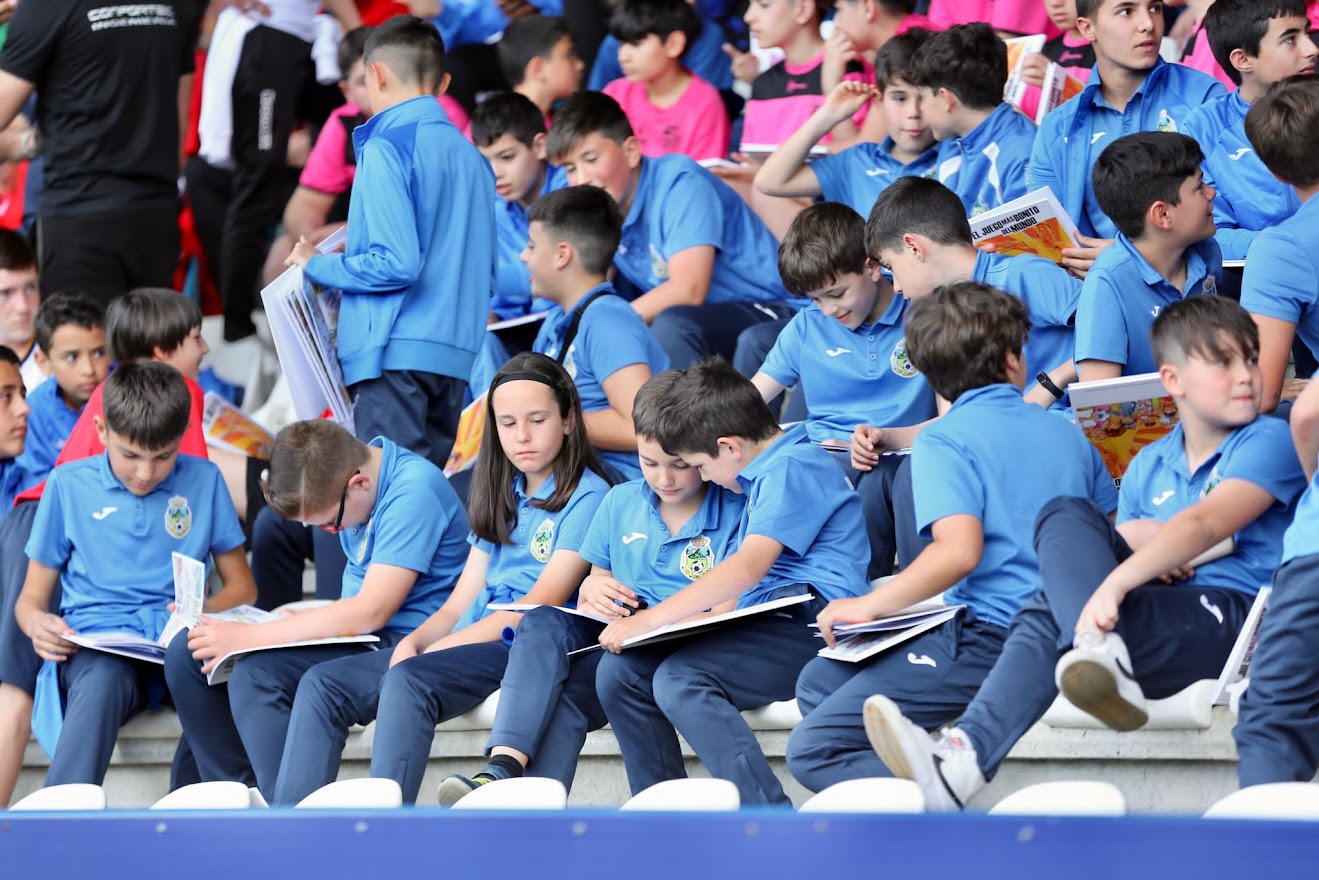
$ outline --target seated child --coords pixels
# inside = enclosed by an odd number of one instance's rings
[[[1256,328],[1242,308],[1226,297],[1204,296],[1177,302],[1163,309],[1150,334],[1161,379],[1178,406],[1181,421],[1170,433],[1139,451],[1122,480],[1116,527],[1106,507],[1063,490],[1034,519],[1040,588],[1013,621],[1007,644],[970,705],[938,737],[925,733],[954,713],[929,718],[914,716],[887,696],[873,695],[864,706],[867,733],[887,768],[920,784],[930,811],[964,807],[997,769],[1012,746],[1043,715],[1060,691],[1075,705],[1116,730],[1138,729],[1148,720],[1147,698],[1164,698],[1221,671],[1261,585],[1267,581],[1283,557],[1284,534],[1306,482],[1284,422],[1257,415],[1261,389]],[[1188,563],[1226,538],[1234,538],[1233,552],[1189,571]]]
[[[1033,2],[996,2],[992,0],[930,0],[927,13],[932,26],[941,29],[971,22],[984,22],[990,24],[997,33],[1008,35],[1025,35],[1043,33],[1050,37],[1057,32],[1045,8]]]
[[[701,17],[700,29],[683,57],[683,62],[696,76],[712,85],[722,93],[731,93],[734,80],[730,58],[725,48],[726,32],[719,20],[713,17]],[[592,91],[600,91],[611,82],[624,76],[618,57],[619,39],[607,32],[598,48],[585,88]],[[691,4],[694,8],[698,5],[692,0]]]
[[[6,510],[11,506],[16,495],[35,481],[20,463],[28,430],[27,421],[29,414],[25,390],[20,372],[21,361],[12,350],[0,345],[0,510]]]
[[[862,470],[849,466],[848,443],[858,425],[869,423],[884,425],[895,447],[908,447],[915,432],[936,415],[935,394],[908,360],[903,322],[909,300],[896,294],[865,250],[865,221],[850,208],[834,202],[806,208],[793,222],[779,252],[779,272],[791,291],[812,301],[786,324],[752,381],[767,402],[795,384],[807,399],[806,433],[813,442],[827,446],[861,495],[870,545],[869,579],[891,574],[896,550],[891,496],[892,479],[904,457],[894,455],[882,456],[873,467]]]
[[[597,187],[577,186],[545,195],[531,206],[529,235],[522,257],[530,273],[533,293],[553,304],[536,338],[532,349],[557,360],[572,378],[580,400],[587,435],[603,463],[626,480],[641,477],[632,422],[633,402],[639,389],[655,374],[668,368],[669,360],[640,316],[616,293],[607,276],[618,245],[622,220],[612,196]]]
[[[33,391],[29,397],[28,438],[21,464],[35,480],[44,480],[52,469],[85,404],[106,377],[110,364],[106,344],[104,310],[98,302],[76,293],[59,292],[44,300],[36,313],[37,362],[50,377]]]
[[[499,688],[523,614],[487,608],[491,603],[567,604],[590,568],[579,552],[592,519],[610,486],[589,444],[576,391],[563,368],[544,355],[525,352],[514,357],[494,375],[471,495],[471,547],[457,585],[442,607],[394,646],[384,678],[379,680],[379,698],[370,776],[398,780],[406,803],[415,802],[425,771],[436,724],[467,712]],[[299,748],[291,736],[288,749]]]
[[[924,15],[916,13],[917,0],[837,0],[833,19],[834,32],[829,41],[829,49],[844,62],[874,56],[891,40],[918,29],[930,31],[941,29],[947,25],[937,25]]]
[[[734,192],[685,155],[645,158],[626,116],[614,100],[600,93],[584,92],[567,99],[557,113],[546,144],[550,160],[561,163],[571,185],[589,184],[601,187],[615,199],[624,218],[621,245],[613,263],[624,278],[643,293],[631,305],[648,322],[674,367],[685,367],[715,351],[731,358],[738,334],[751,325],[789,316],[796,306],[788,303],[774,267],[777,244],[766,227]]]
[[[496,47],[502,72],[514,93],[526,97],[536,106],[548,124],[554,104],[580,89],[584,65],[576,53],[572,27],[562,16],[527,15],[510,21]]]
[[[690,71],[682,63],[683,56],[700,31],[701,22],[686,0],[621,0],[610,19],[610,33],[619,40],[618,58],[625,77],[606,84],[601,91],[618,101],[636,133],[643,155],[655,157],[680,152],[694,159],[724,158],[728,154],[730,128],[726,108],[716,88]]]
[[[1077,308],[1075,359],[1080,380],[1089,381],[1154,372],[1160,367],[1149,345],[1149,329],[1163,307],[1189,296],[1215,293],[1222,278],[1221,256],[1214,237],[1213,199],[1216,192],[1203,182],[1201,149],[1191,137],[1170,132],[1144,132],[1121,137],[1104,150],[1094,168],[1094,197],[1118,230],[1115,244],[1102,252],[1085,278]]]
[[[817,618],[827,644],[834,645],[834,626],[890,615],[944,593],[947,603],[967,606],[957,618],[891,651],[856,664],[820,657],[805,668],[797,684],[797,699],[805,720],[791,734],[786,756],[796,780],[815,792],[845,779],[889,775],[867,745],[861,721],[862,703],[875,691],[891,693],[913,717],[932,726],[960,710],[973,696],[1002,649],[1013,617],[1038,586],[1034,553],[1027,524],[1059,493],[1082,496],[1108,512],[1117,506],[1112,481],[1098,453],[1075,426],[1022,401],[1021,390],[1027,378],[1024,347],[1031,325],[1023,302],[981,283],[963,281],[942,286],[912,305],[907,320],[908,355],[941,397],[952,402],[951,412],[919,433],[910,456],[917,526],[932,542],[897,576],[862,597],[833,602]]]
[[[908,81],[920,90],[922,115],[939,143],[936,178],[957,193],[969,215],[976,215],[1027,193],[1026,170],[1036,132],[1033,122],[1002,99],[1007,75],[1007,47],[988,24],[965,24],[930,36],[917,50],[907,68]]]
[[[35,320],[41,297],[38,282],[36,256],[27,241],[16,232],[0,228],[0,346],[8,347],[18,355],[22,365],[20,369],[26,389],[32,391],[47,378],[37,363],[35,354],[37,350],[35,327]]]
[[[657,440],[662,399],[679,376],[676,370],[654,376],[638,393],[632,414],[644,477],[612,488],[596,512],[579,553],[592,566],[590,575],[582,582],[577,609],[611,620],[659,603],[711,570],[734,551],[744,503],[741,495],[703,481],[698,471],[664,450]],[[604,726],[607,721],[595,689],[596,670],[605,652],[568,653],[597,645],[602,624],[548,607],[528,612],[517,632],[500,687],[501,696],[487,748],[491,761],[472,777],[450,776],[440,784],[439,801],[446,807],[488,781],[525,775],[554,778],[571,788],[578,758],[588,732]]]
[[[738,549],[696,581],[659,603],[609,624],[598,639],[611,654],[601,659],[597,672],[597,692],[620,747],[633,794],[658,782],[687,776],[677,733],[686,739],[711,775],[736,783],[743,805],[788,805],[789,801],[740,711],[791,698],[798,673],[820,646],[807,624],[826,601],[863,594],[868,553],[860,501],[828,454],[813,445],[802,425],[783,432],[753,385],[720,359],[710,358],[682,372],[664,398],[659,423],[659,446],[699,471],[703,479],[746,496],[747,504],[738,528]],[[623,650],[625,640],[734,600],[738,609],[800,594],[812,598],[772,614],[752,616],[701,635],[634,650]]]
[[[1036,118],[1041,98],[1041,91],[1049,63],[1057,63],[1064,73],[1083,83],[1088,80],[1095,65],[1095,54],[1092,44],[1081,33],[1077,25],[1076,0],[1044,0],[1043,7],[1051,23],[1060,33],[1045,42],[1040,52],[1026,56],[1021,63],[1021,77],[1027,87],[1019,106],[1022,112],[1032,119]]]
[[[220,611],[255,599],[256,591],[244,554],[242,530],[218,468],[206,460],[178,453],[191,413],[190,393],[180,372],[163,363],[122,364],[103,384],[103,414],[93,418],[105,452],[58,467],[50,476],[27,544],[28,574],[13,614],[45,664],[37,681],[35,717],[64,717],[62,727],[37,734],[52,755],[45,785],[103,782],[121,725],[158,699],[162,676],[159,666],[91,649],[80,649],[60,637],[79,632],[120,631],[158,640],[167,621],[174,594],[171,551],[204,561],[213,554],[224,588],[206,602],[206,611]],[[57,583],[62,593],[58,615],[48,610]],[[174,643],[187,642],[181,633]]]
[[[380,436],[365,444],[331,421],[320,420],[295,423],[278,433],[269,466],[266,497],[273,512],[337,534],[347,559],[340,600],[269,623],[243,624],[204,620],[188,637],[171,644],[164,669],[203,781],[233,779],[257,785],[271,803],[291,804],[334,779],[349,724],[369,722],[374,716],[380,678],[387,666],[389,650],[436,609],[452,590],[461,565],[467,520],[457,496],[434,464]],[[313,646],[258,652],[242,657],[226,685],[208,686],[204,674],[229,652],[313,639],[368,633],[378,635],[380,651],[361,644]]]

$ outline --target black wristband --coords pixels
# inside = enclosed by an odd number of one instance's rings
[[[1036,377],[1038,384],[1053,395],[1055,399],[1062,399],[1066,393],[1061,389],[1052,381],[1047,372],[1041,370]]]

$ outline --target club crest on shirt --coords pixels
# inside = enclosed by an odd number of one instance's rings
[[[893,372],[903,378],[914,378],[918,372],[909,358],[904,337],[897,344],[893,350],[890,361]]]
[[[983,197],[978,197],[971,212],[973,217],[984,213],[989,210],[989,205],[984,201]]]
[[[696,580],[705,574],[713,567],[714,561],[710,538],[705,535],[690,539],[682,551],[680,561],[680,572],[690,580]]]
[[[575,381],[577,377],[577,368],[575,360],[576,343],[575,342],[569,346],[562,362],[562,365],[570,377]]]
[[[1202,499],[1210,493],[1218,484],[1223,481],[1216,464],[1207,478],[1204,486],[1200,493],[1200,499]]]
[[[1166,109],[1161,109],[1159,115],[1156,125],[1157,132],[1171,132],[1176,133],[1178,129],[1176,122],[1170,117]]]
[[[166,530],[174,539],[183,539],[190,533],[192,526],[192,512],[187,499],[182,496],[173,496],[168,501],[164,517]]]
[[[1205,278],[1202,285],[1202,290],[1205,295],[1212,295],[1216,293],[1216,283],[1214,278],[1212,275]]]
[[[532,536],[530,547],[530,551],[534,559],[542,563],[547,562],[551,554],[556,523],[553,519],[547,518],[536,528]]]
[[[661,281],[667,280],[669,275],[667,267],[667,262],[663,256],[658,250],[654,243],[649,244],[649,251],[651,259],[651,270],[654,277]]]

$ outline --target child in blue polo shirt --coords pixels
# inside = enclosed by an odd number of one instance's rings
[[[1276,86],[1252,106],[1246,118],[1246,133],[1267,169],[1292,189],[1301,205],[1293,216],[1258,234],[1252,243],[1243,280],[1241,302],[1260,327],[1260,361],[1264,376],[1264,412],[1274,411],[1282,397],[1292,342],[1297,334],[1310,350],[1319,350],[1319,197],[1319,156],[1313,148],[1319,137],[1319,79],[1311,75],[1290,78]]]
[[[1094,168],[1094,196],[1118,230],[1114,244],[1101,253],[1084,280],[1077,309],[1075,359],[1080,380],[1092,381],[1153,372],[1160,368],[1149,344],[1149,329],[1163,308],[1188,296],[1215,293],[1222,278],[1221,255],[1214,238],[1213,189],[1203,183],[1202,153],[1193,138],[1172,132],[1144,132],[1121,137],[1106,148]]]
[[[56,742],[45,784],[102,783],[121,724],[162,696],[159,667],[104,652],[77,648],[60,637],[69,633],[119,631],[158,640],[167,621],[173,593],[172,551],[203,561],[213,554],[224,588],[206,602],[205,611],[223,610],[256,599],[256,589],[244,554],[242,530],[217,466],[177,452],[190,418],[191,398],[181,373],[164,363],[131,363],[120,366],[103,384],[103,415],[95,420],[106,453],[62,465],[49,476],[26,549],[29,561],[26,581],[13,613],[45,664],[37,679],[34,716],[59,717],[62,697],[64,724],[51,732]],[[58,615],[48,610],[56,583],[63,591]],[[182,633],[173,644],[187,643]]]
[[[791,291],[812,301],[788,322],[752,380],[767,402],[795,385],[807,400],[806,431],[811,440],[827,447],[861,494],[871,550],[868,578],[890,575],[896,551],[891,491],[901,456],[884,456],[864,470],[851,467],[847,444],[859,424],[884,424],[898,446],[910,446],[910,438],[936,413],[935,394],[907,359],[902,318],[908,306],[864,253],[865,221],[846,205],[828,202],[802,210],[790,227],[779,252],[779,273]]]
[[[494,375],[489,392],[486,422],[469,501],[471,528],[467,561],[451,596],[440,609],[394,647],[387,672],[379,682],[379,700],[370,776],[398,780],[406,803],[416,799],[426,768],[436,724],[467,712],[499,688],[523,614],[487,608],[492,603],[566,604],[590,569],[579,553],[591,520],[610,486],[589,442],[573,382],[562,367],[543,354],[525,353],[515,356]],[[289,749],[298,748],[290,736]]]
[[[105,312],[99,303],[78,293],[61,292],[44,299],[36,315],[37,362],[49,377],[30,394],[27,444],[21,463],[36,480],[44,479],[52,469],[85,404],[106,376],[110,365],[105,336]]]
[[[0,511],[8,510],[17,494],[35,482],[18,460],[24,451],[28,430],[27,421],[29,413],[21,370],[21,361],[12,349],[0,345]]]
[[[496,200],[497,265],[495,285],[490,303],[491,320],[503,320],[546,310],[552,304],[539,300],[533,302],[529,274],[520,257],[527,240],[528,227],[527,210],[538,197],[564,186],[566,181],[562,171],[545,160],[546,130],[544,116],[531,100],[520,94],[510,92],[493,95],[477,106],[472,116],[472,139],[494,172]]]
[[[633,402],[640,387],[656,373],[668,368],[669,359],[641,318],[614,290],[607,277],[619,241],[622,218],[611,195],[596,187],[576,186],[543,196],[531,206],[529,234],[522,257],[531,275],[532,291],[553,305],[533,344],[533,350],[557,359],[573,379],[581,402],[587,434],[605,464],[626,480],[641,477],[632,425]]]
[[[1162,382],[1178,404],[1181,420],[1172,432],[1138,452],[1122,481],[1115,527],[1107,507],[1063,489],[1034,519],[1040,589],[1017,615],[1001,657],[964,713],[936,738],[925,732],[953,713],[930,719],[913,717],[887,696],[874,696],[865,704],[866,728],[880,758],[897,774],[915,780],[925,792],[927,810],[949,810],[965,806],[997,769],[1011,747],[1043,715],[1060,691],[1076,706],[1117,730],[1136,730],[1148,720],[1146,697],[1166,698],[1198,680],[1215,677],[1223,667],[1259,589],[1280,563],[1286,529],[1306,482],[1284,422],[1259,415],[1258,334],[1247,313],[1226,296],[1187,299],[1163,309],[1151,332]],[[1228,537],[1235,539],[1232,553],[1189,570],[1196,557]]]
[[[743,496],[717,486],[707,488],[698,471],[664,450],[657,440],[662,399],[678,378],[675,370],[652,377],[638,392],[633,417],[644,477],[610,489],[592,521],[579,555],[593,566],[578,595],[577,610],[596,616],[596,620],[545,607],[531,611],[518,629],[500,689],[501,696],[488,746],[489,764],[473,777],[450,776],[440,785],[439,802],[447,807],[478,786],[497,779],[527,775],[555,778],[570,788],[586,734],[608,723],[595,688],[596,671],[604,651],[589,651],[569,657],[569,653],[597,645],[603,624],[664,600],[711,570],[733,551],[744,504]]]
[[[866,596],[831,603],[817,618],[826,643],[834,644],[833,626],[892,614],[945,592],[947,602],[967,606],[958,617],[893,651],[856,664],[820,657],[805,667],[795,689],[803,718],[788,740],[788,768],[807,789],[818,790],[848,778],[890,775],[866,743],[861,712],[866,697],[878,691],[893,694],[909,714],[932,727],[968,703],[1001,651],[1013,616],[1037,586],[1035,553],[1024,526],[1060,492],[1089,498],[1105,512],[1116,508],[1115,490],[1099,455],[1075,426],[1021,400],[1027,375],[1023,347],[1031,325],[1022,301],[980,283],[965,281],[942,286],[910,306],[906,324],[909,357],[941,396],[953,402],[949,413],[919,433],[910,456],[917,526],[932,541],[901,573]]]
[[[989,25],[979,21],[934,34],[917,50],[908,67],[909,81],[920,89],[922,114],[938,142],[936,177],[959,196],[967,214],[976,215],[1026,194],[1027,163],[1036,134],[1034,123],[1002,99],[1007,75],[1006,46]]]
[[[1083,92],[1044,118],[1029,159],[1029,190],[1049,186],[1082,234],[1082,247],[1064,250],[1064,266],[1083,276],[1119,230],[1092,190],[1092,170],[1103,150],[1121,135],[1142,131],[1178,131],[1192,110],[1225,91],[1215,78],[1185,66],[1163,62],[1158,53],[1165,26],[1162,2],[1133,3],[1128,0],[1077,0],[1077,29],[1094,46],[1096,65]]]
[[[735,782],[744,805],[788,805],[788,800],[740,711],[791,698],[798,673],[819,647],[807,624],[826,601],[864,593],[868,552],[860,501],[828,454],[814,445],[802,425],[783,432],[753,384],[720,359],[710,358],[682,372],[663,399],[657,439],[662,447],[699,471],[704,480],[745,495],[748,502],[737,531],[738,549],[696,582],[655,605],[611,623],[598,639],[611,654],[601,660],[597,673],[597,692],[619,744],[633,794],[663,780],[686,776],[678,732],[688,741],[711,775]],[[692,638],[623,651],[623,641],[734,600],[738,609],[804,593],[812,599],[771,614],[753,616]]]
[[[597,92],[582,92],[568,99],[558,110],[546,144],[550,160],[560,162],[572,185],[589,184],[603,188],[617,201],[624,218],[621,243],[613,264],[642,293],[631,305],[647,322],[675,367],[686,367],[712,352],[732,357],[738,334],[751,325],[789,316],[796,306],[788,301],[774,267],[777,244],[765,225],[733,190],[687,157],[676,155],[644,158],[625,114],[612,98]]]
[[[1272,84],[1294,74],[1313,74],[1319,50],[1310,37],[1305,0],[1278,0],[1264,4],[1253,0],[1225,0],[1215,3],[1204,16],[1204,27],[1215,58],[1237,85],[1236,91],[1214,97],[1188,114],[1182,131],[1198,141],[1204,153],[1205,182],[1216,189],[1215,207],[1216,235],[1224,260],[1245,260],[1250,244],[1258,232],[1281,222],[1295,213],[1300,206],[1293,188],[1272,174],[1253,148],[1243,125],[1247,112]]]
[[[448,118],[434,96],[447,86],[444,43],[435,27],[413,16],[397,16],[377,28],[368,39],[364,55],[368,95],[374,116],[352,133],[358,158],[345,253],[321,254],[305,239],[296,246],[287,263],[302,266],[311,282],[343,290],[338,329],[338,352],[346,383],[355,402],[354,423],[359,440],[382,435],[444,467],[452,448],[463,406],[467,380],[484,340],[495,270],[496,240],[490,166]]]

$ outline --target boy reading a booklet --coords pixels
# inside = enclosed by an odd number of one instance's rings
[[[1059,493],[1084,497],[1106,512],[1117,507],[1116,491],[1099,455],[1075,426],[1023,401],[1021,391],[1027,377],[1023,350],[1030,327],[1027,310],[1019,299],[976,282],[964,281],[940,287],[911,306],[906,323],[908,355],[940,396],[953,402],[951,411],[919,433],[910,455],[917,527],[932,542],[901,573],[864,596],[832,602],[816,619],[827,644],[834,645],[833,626],[894,614],[945,592],[946,602],[967,606],[960,616],[903,645],[903,651],[879,654],[857,664],[825,658],[813,659],[799,677],[795,694],[804,717],[788,739],[787,760],[795,779],[816,792],[845,779],[890,775],[868,746],[862,723],[862,703],[875,691],[890,693],[918,721],[931,727],[957,713],[972,697],[1002,650],[1012,617],[1038,586],[1035,552],[1024,527]]]
[[[1153,372],[1160,368],[1150,345],[1150,328],[1162,309],[1189,296],[1216,293],[1222,278],[1221,254],[1214,238],[1213,189],[1203,182],[1201,149],[1191,137],[1173,132],[1140,132],[1114,140],[1095,163],[1093,187],[1098,204],[1118,229],[1114,243],[1099,256],[1083,282],[1077,309],[1075,359],[1080,381],[1094,381]]]
[[[828,202],[807,208],[795,218],[779,250],[779,273],[790,291],[811,301],[788,322],[752,381],[767,402],[795,384],[807,400],[806,433],[814,443],[831,445],[836,460],[861,494],[870,544],[869,579],[891,574],[896,551],[891,493],[894,475],[903,459],[900,455],[882,456],[872,469],[860,471],[851,466],[847,444],[858,424],[885,425],[896,447],[909,447],[911,436],[936,415],[935,394],[907,357],[903,320],[909,300],[897,294],[865,251],[865,221],[844,204]]]
[[[719,359],[708,359],[680,373],[662,403],[656,438],[663,449],[698,470],[704,480],[745,495],[748,502],[737,529],[738,549],[692,584],[657,604],[610,624],[598,639],[611,653],[599,662],[596,690],[618,740],[632,793],[686,773],[677,733],[681,733],[713,776],[735,782],[743,804],[789,804],[788,800],[740,711],[791,698],[798,673],[819,646],[807,625],[825,601],[863,594],[868,553],[860,501],[830,456],[811,442],[803,425],[782,431],[753,384]],[[698,636],[623,650],[624,641],[733,600],[739,610],[784,597],[813,597],[771,614],[752,615]]]
[[[935,737],[925,732],[943,720],[912,716],[883,688],[865,704],[866,728],[879,756],[895,774],[915,780],[925,792],[927,810],[951,810],[964,806],[995,772],[1013,744],[1043,715],[1060,691],[1079,708],[1117,730],[1137,730],[1148,718],[1146,699],[1168,697],[1194,682],[1218,676],[1258,591],[1280,563],[1285,531],[1306,482],[1284,422],[1259,415],[1258,332],[1246,312],[1228,298],[1208,295],[1169,305],[1154,323],[1152,341],[1163,382],[1180,407],[1181,420],[1172,432],[1138,452],[1122,482],[1116,527],[1103,506],[1064,490],[1034,518],[1039,589],[1017,616],[1000,657],[973,700],[953,725]],[[1230,536],[1235,540],[1233,552],[1191,568],[1198,556]]]
[[[56,742],[45,784],[102,783],[121,725],[161,696],[162,676],[155,666],[98,651],[77,648],[61,636],[96,631],[121,631],[157,640],[166,624],[173,595],[172,551],[203,561],[213,554],[224,588],[207,602],[206,610],[218,611],[255,600],[256,589],[244,555],[242,530],[218,469],[206,460],[178,453],[190,416],[190,394],[181,374],[172,367],[157,363],[121,365],[103,385],[104,414],[93,417],[106,452],[58,467],[48,480],[27,546],[28,574],[13,614],[45,664],[37,679],[35,716],[56,719],[47,742]],[[63,593],[58,614],[48,611],[57,581]],[[59,724],[61,696],[64,703],[62,729]]]

